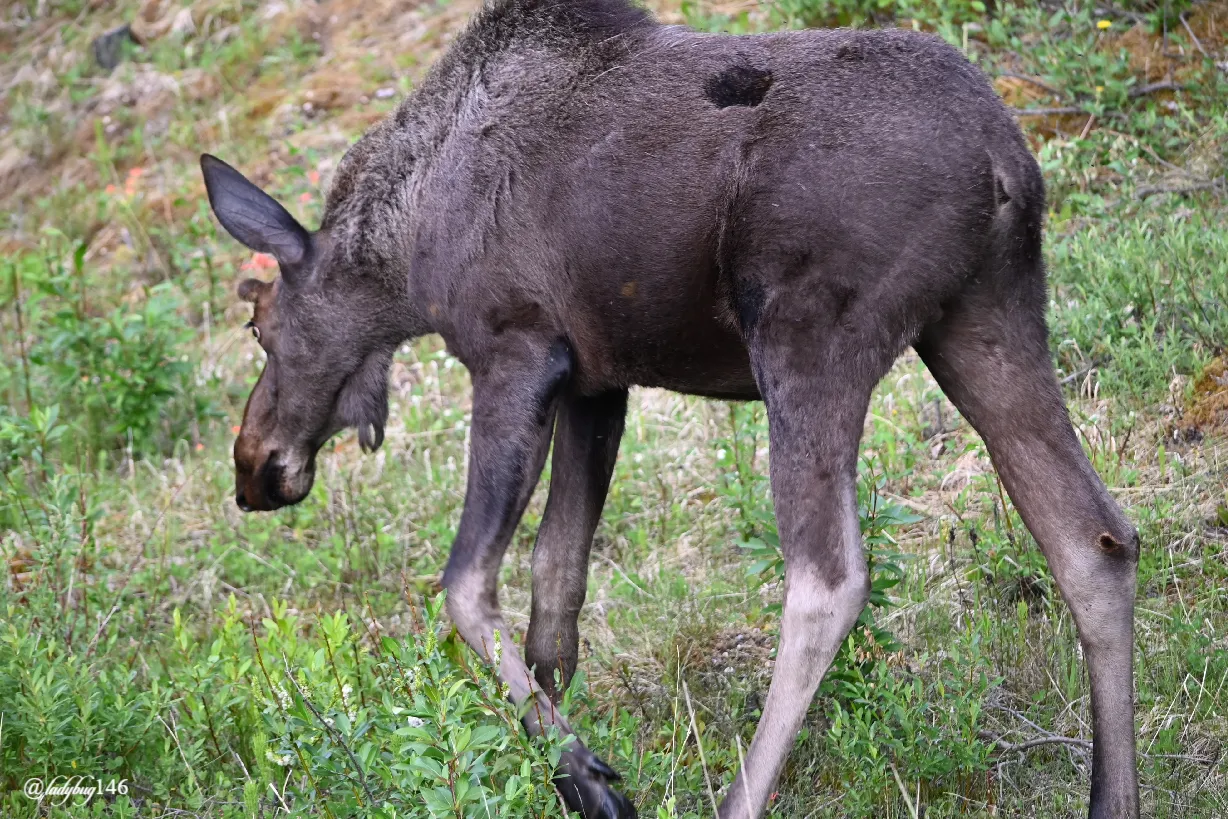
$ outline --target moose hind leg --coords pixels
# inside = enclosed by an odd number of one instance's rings
[[[983,438],[1010,497],[1044,553],[1061,592],[1073,614],[1087,662],[1090,682],[1094,745],[1090,811],[1092,819],[1131,819],[1139,815],[1132,680],[1133,618],[1139,538],[1087,460],[1069,420],[1051,362],[1043,316],[1045,292],[1035,277],[1014,280],[1023,284],[1008,299],[986,287],[970,293],[937,324],[926,329],[916,348],[944,391]]]
[[[575,672],[578,655],[578,619],[586,594],[590,548],[611,478],[623,430],[628,394],[624,389],[592,397],[568,395],[561,400],[555,429],[551,481],[548,499],[534,549],[532,609],[525,649],[526,660],[533,669],[538,683],[556,703]],[[556,689],[554,671],[560,671],[560,684]]]
[[[770,444],[770,475],[781,546],[785,562],[785,590],[778,656],[764,709],[744,765],[719,808],[720,819],[755,819],[762,814],[823,676],[868,600],[869,574],[861,543],[856,497],[856,458],[863,425],[872,389],[891,364],[891,346],[855,339],[843,330],[814,332],[813,340],[778,342],[761,326],[749,344],[768,412]]]
[[[449,614],[465,642],[488,662],[493,661],[497,631],[503,648],[496,672],[508,686],[511,699],[518,705],[536,702],[524,710],[524,727],[536,736],[553,724],[564,734],[573,733],[564,718],[555,710],[512,644],[499,608],[496,592],[500,563],[541,472],[550,439],[550,431],[557,403],[571,372],[571,352],[566,344],[558,341],[550,348],[535,346],[499,360],[474,375],[470,462],[464,509],[443,579]],[[557,785],[569,808],[580,812],[587,819],[626,819],[636,814],[629,801],[609,786],[618,776],[578,740],[572,742],[560,759]]]

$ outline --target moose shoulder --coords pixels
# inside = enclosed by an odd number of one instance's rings
[[[357,426],[364,447],[379,447],[387,413],[386,382],[393,349],[406,338],[438,332],[473,375],[473,416],[466,502],[444,578],[450,614],[467,643],[488,658],[496,630],[507,634],[495,597],[498,566],[554,441],[551,488],[534,553],[532,614],[523,657],[504,651],[498,671],[516,702],[557,697],[553,669],[569,681],[577,662],[577,616],[585,598],[589,551],[622,435],[628,388],[638,385],[766,402],[771,436],[771,482],[787,572],[779,661],[754,742],[719,811],[725,819],[761,816],[823,673],[867,600],[868,572],[860,544],[854,487],[857,450],[871,391],[899,354],[912,344],[956,406],[983,436],[1011,497],[1043,550],[1078,627],[1089,668],[1094,735],[1091,816],[1137,817],[1131,654],[1137,537],[1086,459],[1069,422],[1048,354],[1042,250],[1043,181],[1012,117],[977,69],[938,39],[907,32],[810,31],[746,37],[706,35],[658,23],[625,0],[496,0],[480,12],[408,100],[348,151],[336,172],[319,231],[308,232],[271,198],[219,159],[201,159],[210,199],[220,223],[241,243],[278,258],[282,278],[271,284],[244,282],[240,295],[255,304],[253,331],[268,355],[236,441],[237,501],[244,509],[270,509],[301,500],[311,488],[316,451],[338,429]],[[567,805],[588,818],[635,816],[632,803],[610,786],[618,775],[576,740],[561,759],[557,784]],[[526,730],[570,729],[553,708],[527,709]]]

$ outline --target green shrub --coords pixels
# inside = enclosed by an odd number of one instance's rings
[[[409,640],[382,637],[362,649],[345,612],[321,618],[317,641],[300,640],[294,617],[284,614],[265,622],[266,634],[256,649],[263,732],[252,746],[257,766],[293,767],[303,773],[309,785],[292,787],[287,797],[297,805],[317,805],[335,817],[549,817],[560,812],[551,779],[563,745],[555,736],[542,742],[527,737],[501,683],[454,636],[442,634],[437,617],[444,601],[442,594],[422,610],[423,617]]]
[[[176,609],[171,642],[138,648],[146,658],[140,664],[117,629],[100,627],[96,645],[88,636],[69,645],[35,624],[58,621],[56,594],[32,594],[9,600],[0,640],[0,754],[12,817],[34,816],[39,806],[19,794],[26,778],[82,775],[125,782],[129,797],[93,800],[91,806],[119,817],[135,802],[228,817],[253,817],[277,804],[295,816],[368,817],[551,817],[560,812],[551,778],[565,742],[555,735],[539,740],[526,736],[504,687],[438,621],[442,595],[420,611],[415,631],[403,641],[356,628],[344,611],[322,617],[310,631],[279,601],[259,634],[243,618],[232,596],[217,628],[198,637]],[[70,816],[79,803],[63,806]]]
[[[988,673],[989,661],[980,654],[977,640],[954,642],[941,658],[913,657],[910,664],[919,669],[917,674],[891,665],[886,659],[851,665],[835,682],[827,710],[828,728],[821,740],[826,757],[831,761],[827,776],[837,779],[847,801],[842,806],[842,815],[875,815],[877,806],[894,800],[897,790],[911,796],[918,794],[926,801],[955,794],[984,798],[989,790],[987,776],[994,746],[980,738],[983,703],[993,682]],[[857,651],[851,634],[843,650],[846,655]]]
[[[210,406],[195,382],[197,367],[189,352],[197,334],[181,317],[182,300],[169,282],[142,288],[138,297],[116,305],[104,294],[93,292],[84,265],[84,244],[72,254],[71,264],[62,263],[49,246],[45,259],[29,253],[8,266],[6,308],[21,313],[23,337],[4,345],[12,355],[6,368],[0,369],[0,391],[29,402],[34,407],[59,404],[63,418],[74,427],[74,443],[88,451],[133,449],[135,455],[165,450],[189,433],[192,424],[210,413]]]

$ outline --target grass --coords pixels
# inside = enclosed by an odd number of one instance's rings
[[[15,3],[0,21],[0,251],[0,559],[0,812],[7,816],[554,816],[560,811],[547,780],[560,743],[526,741],[496,686],[438,617],[437,582],[463,503],[469,383],[465,370],[431,337],[401,349],[391,380],[392,413],[383,450],[365,458],[349,432],[321,452],[316,489],[303,505],[271,515],[241,516],[232,503],[231,431],[260,366],[232,289],[251,262],[208,216],[195,159],[205,149],[248,169],[310,224],[343,148],[408,90],[474,6],[462,1],[407,8],[395,2],[272,5],[219,0],[192,5],[192,27],[171,31],[178,8],[152,9],[147,39],[109,76],[89,62],[89,38],[135,18],[138,4]],[[1135,660],[1144,813],[1158,817],[1228,816],[1228,417],[1221,378],[1228,327],[1228,238],[1224,197],[1228,8],[1222,3],[998,4],[994,16],[966,2],[799,2],[754,6],[663,2],[655,8],[666,20],[745,33],[801,23],[901,24],[939,31],[981,64],[1022,117],[1050,185],[1051,341],[1076,426],[1096,467],[1142,531]],[[772,816],[1082,815],[1090,769],[1087,684],[1072,623],[1036,547],[996,481],[983,446],[913,355],[903,358],[876,391],[863,440],[860,496],[876,595],[816,700],[773,801]],[[755,728],[772,669],[782,579],[764,472],[769,455],[763,410],[646,390],[633,393],[626,437],[594,548],[578,678],[564,706],[587,742],[619,771],[642,816],[709,816],[709,789],[728,785]],[[513,651],[528,622],[531,547],[544,502],[543,480],[509,550],[501,593]],[[88,801],[37,805],[21,792],[27,779],[77,775],[119,784]]]

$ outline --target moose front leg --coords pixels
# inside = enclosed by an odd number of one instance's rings
[[[490,663],[498,631],[504,648],[497,672],[517,706],[537,699],[536,707],[525,708],[524,727],[536,736],[553,724],[565,735],[573,732],[535,681],[523,659],[512,649],[497,599],[497,579],[502,558],[539,477],[550,440],[550,431],[558,401],[572,373],[572,353],[564,341],[542,349],[528,343],[513,356],[504,355],[473,374],[473,404],[468,482],[462,517],[443,578],[448,612],[464,641]],[[569,809],[581,812],[585,819],[625,819],[636,816],[632,805],[608,784],[619,777],[576,739],[562,756],[556,783]]]
[[[539,684],[556,703],[575,673],[578,654],[578,619],[586,594],[590,548],[611,478],[623,430],[628,394],[624,389],[592,397],[569,395],[561,400],[556,424],[549,495],[534,549],[532,610],[525,647],[526,660],[533,669]],[[554,670],[560,672],[560,684],[555,687]]]

